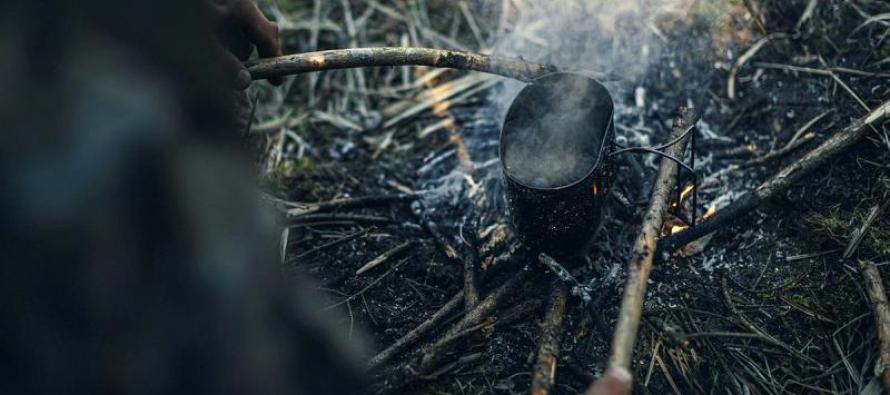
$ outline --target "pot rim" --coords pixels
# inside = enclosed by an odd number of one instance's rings
[[[534,190],[547,191],[559,191],[575,187],[595,173],[604,161],[606,145],[610,133],[613,133],[614,125],[614,103],[611,94],[605,86],[596,79],[576,73],[566,72],[553,72],[541,76],[531,83],[526,85],[519,93],[517,97],[524,91],[538,81],[549,77],[569,75],[585,78],[591,81],[600,87],[605,92],[608,99],[609,109],[609,115],[601,144],[597,158],[593,163],[589,171],[576,180],[566,184],[554,187],[536,187],[528,185],[509,174],[503,160],[504,150],[505,148],[503,142],[506,120],[511,112],[516,101],[516,97],[512,102],[502,123],[499,135],[499,160],[505,176],[513,182],[523,187]]]

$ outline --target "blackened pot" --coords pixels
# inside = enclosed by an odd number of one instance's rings
[[[504,173],[506,197],[512,223],[517,234],[524,244],[535,252],[544,252],[556,257],[567,257],[586,252],[592,237],[600,225],[610,174],[608,156],[614,145],[613,116],[614,107],[609,91],[598,82],[583,76],[567,73],[554,73],[542,77],[525,87],[513,101],[506,116],[500,135],[500,158]]]

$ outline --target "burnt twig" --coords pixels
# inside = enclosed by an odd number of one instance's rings
[[[382,263],[399,254],[403,252],[413,245],[413,241],[409,240],[386,251],[368,262],[356,271],[355,275],[360,275],[376,267]]]
[[[890,100],[860,119],[858,119],[834,135],[798,160],[789,165],[757,187],[754,191],[748,193],[729,206],[719,211],[712,217],[696,226],[667,237],[660,242],[659,246],[663,251],[671,252],[724,226],[754,209],[764,202],[768,201],[784,192],[794,183],[826,163],[832,158],[840,154],[864,138],[872,125],[890,116]]]
[[[293,263],[307,256],[322,250],[326,248],[332,247],[339,244],[347,242],[364,235],[375,229],[375,226],[366,228],[324,244],[316,246],[311,249],[301,253],[287,260],[285,263]]]
[[[368,363],[371,369],[376,368],[404,350],[408,346],[416,342],[419,338],[435,328],[455,312],[465,302],[464,289],[456,294],[429,318],[400,338],[394,343],[373,357]],[[502,262],[493,267],[493,270],[484,271],[481,281],[486,281],[507,266],[513,266],[506,263],[517,260],[514,257],[518,248],[518,243],[514,247],[508,250],[503,256],[499,258]]]
[[[590,286],[580,283],[569,271],[553,258],[545,253],[540,253],[538,257],[540,263],[541,263],[557,276],[558,279],[564,283],[572,286],[571,290],[573,295],[580,296],[585,304],[590,302],[594,299],[590,296],[591,290]]]
[[[645,216],[641,231],[634,244],[631,259],[628,265],[628,278],[614,334],[608,367],[630,369],[633,349],[641,317],[646,286],[653,260],[657,241],[663,225],[665,215],[668,211],[670,195],[675,186],[678,166],[674,161],[662,159],[658,177],[656,181],[649,208]],[[679,116],[675,119],[671,136],[671,141],[682,134],[686,129],[697,122],[699,114],[692,108],[681,108]],[[685,150],[687,139],[681,139],[678,144],[671,147],[670,156],[682,157]]]
[[[493,316],[481,323],[456,333],[452,337],[442,338],[443,344],[447,345],[482,330],[487,331],[491,331],[496,326],[504,326],[512,323],[539,309],[542,303],[542,299],[531,299],[505,310],[497,316]],[[435,371],[427,374],[424,374],[422,378],[427,379],[435,379],[461,365],[465,365],[465,360],[468,356],[461,356],[456,360],[445,364]]]
[[[446,349],[451,339],[457,334],[473,326],[478,325],[484,321],[499,305],[508,296],[524,285],[531,274],[533,270],[521,270],[518,274],[514,275],[511,279],[493,291],[481,301],[459,321],[446,332],[441,338],[426,349],[419,364],[418,371],[422,374],[432,371],[447,354]]]
[[[790,143],[784,147],[779,149],[749,160],[741,165],[740,168],[747,168],[762,165],[780,158],[784,156],[805,144],[815,139],[816,135],[813,133],[808,133]]]
[[[545,395],[549,394],[554,384],[555,373],[560,351],[560,343],[563,331],[562,325],[565,317],[568,286],[558,280],[554,280],[547,311],[542,327],[536,363],[532,375],[531,391],[532,395]]]
[[[736,96],[736,77],[741,68],[769,42],[775,39],[782,39],[787,38],[787,35],[783,33],[773,33],[762,38],[753,45],[738,58],[731,70],[729,78],[727,82],[727,95],[730,100],[735,100]],[[757,17],[752,11],[752,16]],[[758,23],[760,23],[759,19],[756,19]]]
[[[882,204],[871,208],[862,226],[854,231],[850,241],[842,256],[845,259],[849,258],[855,253],[867,231],[871,227],[875,220],[879,218],[887,210],[890,205],[890,200],[887,200]]]
[[[287,221],[287,226],[310,225],[334,224],[355,223],[380,224],[387,224],[394,221],[390,218],[366,215],[350,214],[341,214],[333,213],[331,214],[307,214],[292,218]]]
[[[465,248],[465,252],[462,257],[464,269],[465,310],[468,314],[472,310],[479,301],[479,294],[477,284],[476,268],[478,259],[478,255],[473,248]]]
[[[449,353],[449,349],[455,341],[472,332],[489,325],[485,321],[491,319],[491,315],[502,303],[506,298],[527,282],[533,271],[523,269],[504,284],[494,290],[485,298],[478,303],[474,309],[451,327],[448,331],[432,344],[427,346],[419,359],[394,368],[384,372],[379,376],[382,380],[379,384],[378,392],[389,392],[398,390],[420,378],[430,378],[438,376],[437,368]],[[529,309],[535,308],[536,304],[523,303],[523,307],[518,311],[516,307],[505,312],[504,317],[521,315]],[[452,310],[457,308],[463,300],[463,291],[453,298],[447,305],[452,305]]]
[[[433,238],[437,245],[446,256],[448,259],[455,260],[458,258],[458,252],[445,237],[441,232],[436,224],[427,218],[424,212],[425,209],[423,205],[420,201],[416,201],[411,205],[412,212],[420,223]]]
[[[294,204],[298,206],[287,210],[287,214],[293,216],[307,215],[308,214],[339,209],[372,207],[387,204],[393,202],[397,202],[410,201],[418,198],[418,194],[399,193],[401,194],[376,195],[359,197],[335,199],[318,203]]]
[[[865,284],[866,290],[874,316],[876,328],[880,342],[880,352],[881,378],[885,391],[890,391],[890,307],[888,307],[888,299],[877,267],[872,262],[860,262],[860,268]]]

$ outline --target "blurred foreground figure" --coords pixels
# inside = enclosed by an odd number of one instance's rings
[[[626,395],[631,393],[632,381],[632,377],[630,372],[623,368],[610,368],[589,387],[584,395]]]
[[[13,1],[0,4],[0,113],[4,131],[0,135],[0,245],[4,254],[0,270],[0,394],[204,393],[225,394],[345,394],[358,392],[357,370],[350,351],[317,316],[308,296],[286,291],[274,253],[276,239],[269,216],[260,209],[250,163],[243,154],[231,111],[232,64],[225,61],[207,2],[176,0],[134,1],[95,0]],[[281,50],[241,29],[262,55]]]

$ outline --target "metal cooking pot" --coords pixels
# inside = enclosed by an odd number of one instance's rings
[[[568,257],[586,252],[592,238],[600,224],[610,176],[608,156],[614,145],[613,114],[614,106],[611,96],[605,87],[594,79],[570,73],[554,73],[541,77],[522,89],[509,108],[500,135],[500,158],[504,173],[506,197],[512,223],[519,237],[526,246],[537,252],[544,252],[556,257]]]

